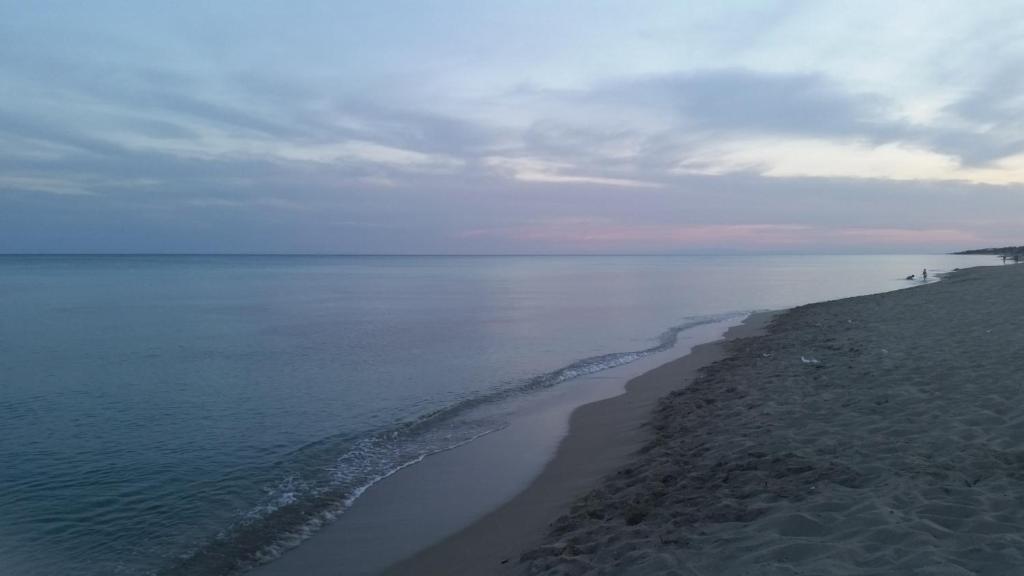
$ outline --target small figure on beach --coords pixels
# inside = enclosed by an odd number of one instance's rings
[[[927,271],[927,269],[923,269],[922,272],[922,279],[926,281],[928,276]]]
[[[905,278],[907,280],[913,280],[915,279],[915,275],[913,273]]]

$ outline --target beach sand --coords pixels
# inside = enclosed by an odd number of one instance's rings
[[[522,570],[519,559],[524,552],[538,546],[554,520],[568,511],[572,502],[597,485],[601,479],[632,460],[639,449],[656,436],[650,420],[660,398],[693,380],[701,368],[725,357],[725,341],[757,335],[774,313],[759,313],[751,316],[743,324],[729,329],[722,340],[696,346],[688,355],[657,367],[630,380],[623,394],[581,406],[572,413],[569,433],[560,444],[554,457],[527,489],[499,508],[438,544],[390,568],[385,574],[417,576],[441,575],[448,576],[518,573]]]
[[[527,574],[668,574],[695,575],[892,574],[1024,574],[1024,266],[974,268],[953,273],[941,282],[882,294],[802,306],[775,317],[766,335],[730,342],[728,357],[705,369],[695,383],[661,400],[651,424],[657,436],[548,528],[544,542],[508,563]],[[605,458],[600,445],[590,447],[592,459]]]

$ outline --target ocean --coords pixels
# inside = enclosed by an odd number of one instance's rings
[[[995,257],[934,255],[864,256],[512,256],[490,257],[246,256],[0,256],[0,573],[7,575],[208,575],[241,572],[296,544],[339,515],[370,485],[393,471],[508,425],[501,406],[577,378],[672,348],[688,331],[755,311],[910,287],[921,283],[903,279],[928,267],[931,276],[959,267],[999,263]]]

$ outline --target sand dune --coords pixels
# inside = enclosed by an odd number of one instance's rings
[[[522,569],[531,574],[685,574],[715,575],[810,574],[1024,574],[1024,274],[1024,266],[963,270],[938,283],[906,290],[799,307],[775,318],[768,335],[731,342],[731,356],[710,366],[694,384],[663,399],[652,422],[657,437],[630,463],[572,506],[571,512],[555,522],[545,544],[522,555]]]

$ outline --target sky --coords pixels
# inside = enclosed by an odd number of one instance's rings
[[[1020,2],[656,1],[320,1],[32,2],[0,0],[0,252],[460,254],[600,253],[605,254],[937,252],[1024,243],[1024,8]]]

